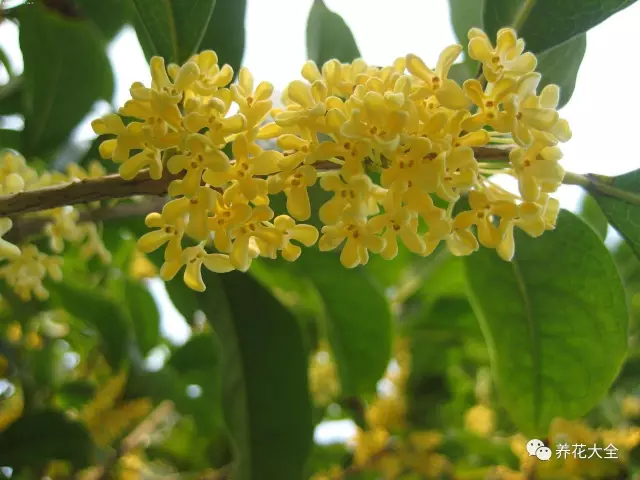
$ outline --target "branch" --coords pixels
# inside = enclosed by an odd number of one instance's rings
[[[595,196],[599,195],[610,196],[634,205],[640,205],[640,195],[636,193],[621,189],[613,185],[613,179],[607,176],[592,174],[579,174],[566,171],[563,183],[569,185],[578,185],[582,187],[588,192]]]
[[[144,195],[166,195],[169,183],[180,177],[170,174],[165,167],[163,177],[158,180],[151,179],[147,170],[143,171],[131,180],[125,180],[117,173],[94,179],[86,179],[64,184],[0,196],[0,217],[13,217],[24,214],[56,208],[68,205],[75,205],[98,201]],[[500,146],[498,147],[479,147],[474,149],[477,159],[500,158],[507,157],[510,149]],[[314,164],[318,170],[330,170],[339,168],[338,164],[328,161],[322,161]]]
[[[163,197],[150,198],[142,202],[121,204],[114,206],[105,206],[92,210],[88,210],[80,212],[78,223],[120,219],[134,217],[141,217],[153,212],[160,212],[167,200],[164,196]],[[12,228],[3,238],[12,243],[17,244],[28,237],[38,234],[50,220],[48,217],[19,217],[14,219]]]
[[[64,184],[0,196],[0,217],[9,217],[66,206],[93,202],[103,200],[123,198],[141,195],[165,195],[169,184],[178,177],[171,174],[165,169],[163,177],[158,180],[152,180],[147,169],[131,180],[125,180],[117,173],[94,179],[86,179]]]

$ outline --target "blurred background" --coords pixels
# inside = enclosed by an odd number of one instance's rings
[[[640,23],[640,1],[589,30],[586,54],[580,68],[575,90],[569,102],[561,111],[561,116],[569,120],[574,137],[563,146],[565,169],[572,172],[617,175],[638,168],[640,156],[636,146],[640,95],[635,88],[640,72],[640,65],[637,60],[639,46],[637,30]],[[327,7],[341,15],[351,29],[364,59],[370,64],[385,65],[408,53],[418,54],[430,65],[434,65],[442,49],[456,41],[450,22],[449,2],[445,0],[326,0]],[[257,81],[267,80],[273,83],[278,91],[282,91],[290,80],[300,78],[300,69],[307,57],[305,44],[306,24],[312,0],[248,0],[246,14],[246,46],[242,64],[250,69]],[[104,101],[96,103],[93,110],[73,133],[72,138],[79,150],[86,149],[95,138],[90,126],[92,119],[118,108],[130,97],[129,88],[134,81],[150,82],[148,66],[133,27],[127,26],[111,40],[108,52],[115,76],[115,94],[111,105]],[[192,329],[170,301],[163,282],[157,279],[148,279],[147,284],[159,307],[162,333],[174,346],[184,345],[191,335]],[[23,69],[18,39],[18,28],[11,22],[0,22],[0,46],[7,55],[16,75]],[[356,427],[352,420],[323,421],[316,428],[316,440],[322,444],[353,437]],[[581,211],[583,195],[578,187],[562,186],[558,194],[563,207],[576,212]],[[172,350],[162,345],[151,350],[145,361],[149,370],[159,370]],[[2,128],[21,129],[23,124],[19,115],[2,117]],[[612,248],[619,243],[619,236],[609,227],[606,243]],[[24,3],[17,0],[5,0],[4,7],[12,7]],[[0,70],[0,85],[8,79],[6,71]]]

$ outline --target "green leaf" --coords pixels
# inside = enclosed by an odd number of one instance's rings
[[[327,60],[336,59],[343,63],[352,61],[361,55],[354,37],[348,26],[340,16],[327,8],[323,0],[314,0],[313,4],[308,17],[306,34],[307,56],[321,67]]]
[[[214,12],[216,0],[132,0],[134,8],[136,32],[147,59],[153,56],[162,56],[168,64],[172,62],[182,64],[198,51],[201,42]]]
[[[71,462],[75,468],[82,468],[92,464],[94,449],[91,437],[81,424],[71,421],[62,412],[52,411],[41,411],[26,414],[9,426],[4,432],[0,433],[0,465],[10,467],[15,469],[30,468],[38,469],[44,467],[50,460],[63,460]]]
[[[484,4],[483,0],[449,0],[450,12],[450,17],[454,32],[459,42],[466,47],[468,40],[467,34],[470,29],[475,27],[478,28],[483,28],[483,8]]]
[[[344,396],[354,396],[375,392],[377,382],[383,375],[390,359],[392,342],[392,330],[390,306],[382,291],[375,287],[363,268],[347,269],[342,266],[337,255],[330,253],[322,253],[315,249],[305,249],[297,262],[301,275],[305,275],[314,283],[324,302],[327,326],[327,335],[337,364],[341,385],[341,391]]]
[[[560,2],[556,0],[485,0],[484,19],[484,27],[490,39],[495,39],[495,35],[500,28],[512,26],[517,22],[521,25],[518,29],[519,35],[525,39],[527,49],[537,54],[544,52],[584,33],[617,12],[633,4],[636,0],[568,0]]]
[[[240,67],[244,52],[245,44],[245,22],[246,0],[217,0],[215,6],[211,20],[202,40],[200,47],[201,50],[210,49],[215,51],[218,56],[219,65],[229,64],[237,74]]]
[[[594,198],[613,227],[621,234],[640,259],[640,205],[634,205],[613,197],[608,196],[601,194],[595,194]],[[640,169],[613,178],[611,184],[617,188],[640,195]]]
[[[121,305],[108,296],[94,289],[73,284],[66,280],[66,282],[48,285],[52,300],[76,318],[96,328],[102,340],[104,357],[112,367],[117,370],[127,355],[127,350],[130,345],[130,325],[129,320]]]
[[[198,295],[200,307],[212,323],[223,347],[223,398],[226,420],[235,448],[235,471],[232,477],[238,480],[263,479],[299,480],[303,475],[306,460],[311,448],[313,431],[312,413],[307,384],[307,355],[299,325],[293,315],[278,302],[268,291],[249,275],[233,272],[220,275],[203,272],[207,291]]]
[[[181,347],[174,352],[167,364],[174,368],[179,372],[186,372],[203,368],[203,366],[210,368],[218,366],[221,362],[219,348],[214,337],[210,334],[199,334],[192,337]]]
[[[0,150],[7,148],[18,150],[20,149],[22,131],[4,129],[0,129]]]
[[[0,88],[0,115],[7,115],[18,114],[22,112],[23,77],[21,76],[9,78],[9,81]]]
[[[582,34],[564,43],[537,55],[538,61],[536,70],[542,74],[542,79],[539,88],[540,90],[549,84],[557,84],[560,88],[560,100],[557,108],[560,108],[566,104],[572,96],[575,86],[577,75],[586,50],[587,43],[586,34]]]
[[[105,36],[110,39],[116,35],[132,18],[133,10],[131,0],[111,0],[107,2],[91,0],[75,0],[78,6],[81,14],[95,23]]]
[[[464,259],[474,310],[479,318],[490,352],[493,372],[503,404],[520,430],[527,435],[545,435],[552,418],[557,417],[571,419],[581,416],[594,406],[606,392],[620,369],[627,347],[628,316],[624,289],[610,253],[592,229],[575,215],[563,210],[559,216],[556,230],[547,232],[539,238],[530,238],[520,230],[516,231],[516,255],[512,262],[504,262],[491,250],[483,249]]]
[[[114,85],[113,73],[105,51],[106,45],[104,37],[92,23],[65,18],[36,2],[19,10],[20,32],[20,44],[24,61],[23,85],[25,125],[21,151],[27,156],[38,155],[42,156],[60,146],[68,137],[73,129],[89,112],[96,101],[100,99],[111,101]]]
[[[133,328],[141,353],[146,356],[150,350],[159,344],[160,340],[160,316],[155,302],[150,292],[142,283],[127,278],[125,282],[124,293],[125,301],[132,319],[133,324]]]
[[[608,227],[608,222],[606,217],[599,206],[596,200],[590,195],[585,195],[581,204],[580,215],[585,222],[590,225],[602,240],[606,238]]]

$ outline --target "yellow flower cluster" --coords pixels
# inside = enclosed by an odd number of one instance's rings
[[[432,70],[417,55],[407,55],[382,68],[370,66],[360,59],[346,65],[333,59],[319,68],[312,60],[302,66],[302,80],[293,80],[283,93],[283,108],[272,108],[273,85],[265,81],[256,86],[248,70],[242,67],[235,84],[230,66],[219,67],[214,51],[203,51],[182,65],[167,65],[158,56],[151,60],[152,86],[133,83],[130,99],[118,112],[92,122],[95,133],[114,136],[101,144],[101,156],[121,164],[120,173],[127,180],[146,168],[152,178],[161,179],[165,169],[177,177],[168,187],[172,199],[161,212],[148,215],[145,223],[154,230],[139,239],[140,251],[150,252],[166,244],[162,277],[170,280],[185,266],[184,280],[193,290],[205,290],[200,271],[203,265],[213,272],[246,271],[256,256],[294,260],[300,255],[300,245],[318,245],[323,252],[343,246],[340,258],[347,269],[367,263],[370,252],[391,260],[397,254],[399,240],[415,254],[427,256],[443,241],[454,255],[469,255],[482,245],[494,249],[507,261],[514,256],[513,229],[517,227],[534,237],[554,227],[559,206],[550,195],[560,184],[565,173],[558,163],[562,155],[557,145],[572,136],[566,121],[558,117],[559,88],[552,84],[537,92],[541,76],[535,72],[536,60],[511,28],[499,30],[495,48],[480,29],[469,31],[469,55],[482,63],[486,84],[472,78],[461,86],[447,75],[463,49],[459,44],[445,48]],[[318,209],[323,226],[321,236],[313,226],[295,223],[311,218],[309,188],[317,184],[333,196]],[[515,144],[507,161],[476,159],[475,149],[492,144]],[[500,172],[518,178],[519,196],[495,185],[489,177]],[[276,215],[269,206],[270,195],[285,193],[288,215]],[[263,140],[276,140],[279,150],[265,150]],[[455,207],[463,195],[468,195],[469,208]],[[233,161],[223,152],[230,143]],[[379,173],[379,183],[374,183],[372,173]]]
[[[25,242],[19,247],[2,238],[13,228],[13,221],[9,218],[0,218],[0,260],[7,260],[0,268],[0,277],[8,283],[19,297],[26,301],[31,299],[33,294],[37,299],[46,299],[49,295],[42,283],[47,275],[56,282],[62,278],[62,257],[41,252],[34,243]],[[79,222],[80,213],[76,208],[67,206],[28,215],[29,218],[41,218],[45,220],[43,232],[49,241],[49,246],[54,255],[64,251],[65,241],[80,246],[80,253],[85,259],[97,254],[105,264],[110,262],[111,256],[103,244],[97,227],[93,222]],[[8,150],[0,152],[0,194],[12,194],[66,183],[87,178],[95,178],[103,176],[106,172],[98,162],[91,163],[87,171],[75,164],[70,164],[66,174],[59,172],[38,174],[36,170],[28,166],[24,158],[16,152]]]

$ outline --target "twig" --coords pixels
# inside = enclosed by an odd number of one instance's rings
[[[69,205],[88,203],[96,201],[129,197],[141,195],[165,195],[170,182],[177,178],[166,171],[162,178],[158,180],[151,179],[149,172],[145,170],[131,180],[125,180],[117,173],[94,179],[87,179],[40,189],[25,191],[10,195],[0,196],[0,217],[11,217],[28,213],[51,209]]]
[[[591,174],[580,174],[566,171],[563,183],[569,185],[578,185],[582,187],[591,194],[596,196],[601,195],[613,197],[634,205],[640,205],[640,194],[621,189],[615,186],[613,182],[613,178],[601,175]]]
[[[163,177],[158,180],[152,180],[147,170],[143,171],[132,180],[125,180],[117,173],[94,179],[87,179],[40,189],[21,192],[14,194],[0,196],[0,217],[14,217],[19,215],[71,205],[83,204],[96,201],[144,195],[166,195],[169,183],[179,177],[171,174],[165,169]],[[474,149],[478,158],[503,158],[508,156],[509,149],[502,147],[482,147]],[[319,170],[334,170],[340,166],[330,161],[323,161],[313,164]]]
[[[90,221],[93,222],[111,220],[134,217],[141,217],[153,212],[159,212],[167,201],[166,197],[155,197],[136,203],[131,203],[121,204],[111,207],[104,206],[97,209],[82,211],[79,216],[78,223]],[[17,217],[13,222],[13,228],[2,238],[15,244],[30,236],[38,234],[51,219],[44,217]]]

